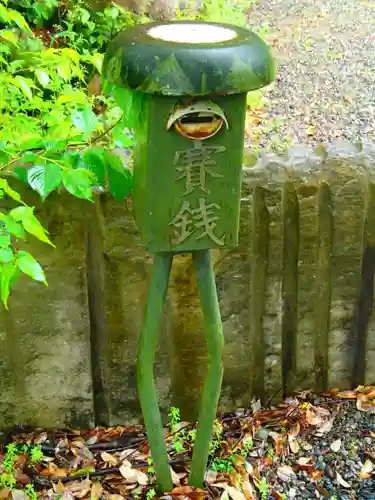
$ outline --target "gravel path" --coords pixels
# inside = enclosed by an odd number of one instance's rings
[[[323,141],[340,138],[352,141],[361,138],[373,139],[375,134],[375,2],[356,0],[259,0],[249,17],[251,25],[256,26],[267,22],[274,53],[279,65],[277,81],[266,95],[269,100],[261,124],[259,146],[264,146],[271,139],[276,144],[288,142],[315,145]]]

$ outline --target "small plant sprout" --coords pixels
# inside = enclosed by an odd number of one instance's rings
[[[27,484],[24,489],[24,493],[32,500],[37,500],[38,498],[34,488],[32,484]]]
[[[40,445],[36,446],[34,446],[31,448],[31,452],[30,459],[31,463],[38,463],[42,461],[44,457],[42,450]]]
[[[235,472],[235,457],[231,455],[229,457],[223,458],[215,458],[215,459],[212,464],[212,469],[216,472],[226,473],[230,473]]]
[[[269,486],[265,478],[261,478],[261,479],[259,482],[258,488],[261,495],[261,500],[268,500],[269,490]]]
[[[253,441],[251,437],[249,436],[245,439],[243,440],[241,449],[241,453],[240,453],[243,457],[247,457],[247,456],[253,448]]]
[[[172,433],[176,432],[177,425],[180,423],[181,419],[180,415],[180,411],[179,409],[175,407],[171,407],[171,409],[168,415],[170,418],[171,431]]]
[[[156,498],[156,492],[154,488],[152,488],[148,490],[146,494],[146,500],[150,500],[154,498],[155,496]]]

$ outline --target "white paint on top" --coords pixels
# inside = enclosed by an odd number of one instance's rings
[[[156,26],[152,28],[148,31],[148,35],[153,38],[171,42],[195,44],[206,43],[218,43],[228,41],[234,39],[237,35],[235,31],[229,28],[207,24],[193,23],[177,24],[168,24]]]

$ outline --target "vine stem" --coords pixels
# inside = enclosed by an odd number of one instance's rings
[[[163,426],[158,403],[153,371],[154,361],[157,347],[158,333],[163,314],[165,300],[173,257],[172,253],[155,254],[145,313],[144,325],[139,340],[137,364],[137,379],[138,389],[143,415],[157,482],[159,489],[163,492],[169,492],[173,487],[164,436]]]
[[[198,427],[193,454],[191,472],[188,483],[194,488],[202,488],[204,480],[212,438],[212,433],[220,394],[223,371],[222,357],[223,337],[222,324],[211,256],[209,250],[193,251],[193,259],[198,285],[205,326],[205,332],[208,356],[207,371],[204,383],[198,422]]]

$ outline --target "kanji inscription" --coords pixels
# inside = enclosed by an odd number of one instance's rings
[[[193,209],[188,201],[183,201],[180,211],[178,213],[170,223],[169,225],[173,225],[175,229],[175,237],[172,241],[172,243],[177,245],[182,243],[195,231],[202,228],[202,232],[197,236],[197,240],[207,236],[218,245],[224,245],[224,237],[220,238],[214,234],[214,230],[216,226],[216,221],[220,218],[214,215],[214,210],[220,210],[220,205],[213,203],[206,205],[206,198],[199,198],[199,204],[198,208]]]
[[[225,234],[221,236],[215,234],[216,223],[219,219],[220,215],[221,205],[207,198],[212,193],[207,184],[216,178],[222,178],[223,175],[215,171],[216,163],[214,156],[219,153],[226,152],[225,146],[204,146],[201,141],[194,141],[194,147],[188,150],[176,152],[174,163],[177,171],[182,174],[176,178],[175,182],[179,182],[183,179],[185,183],[185,189],[181,196],[186,196],[197,190],[201,193],[197,204],[192,206],[191,202],[184,199],[178,212],[168,224],[174,228],[172,244],[177,245],[181,244],[195,232],[197,241],[207,236],[217,245],[222,246],[225,244]]]
[[[216,162],[213,156],[218,153],[223,152],[227,149],[223,146],[211,146],[203,147],[199,141],[194,142],[195,147],[189,150],[176,152],[174,161],[174,165],[178,165],[176,170],[183,173],[175,180],[185,179],[185,191],[183,195],[193,192],[196,187],[206,194],[210,194],[210,191],[206,185],[208,177],[218,178],[223,176],[215,171]]]

